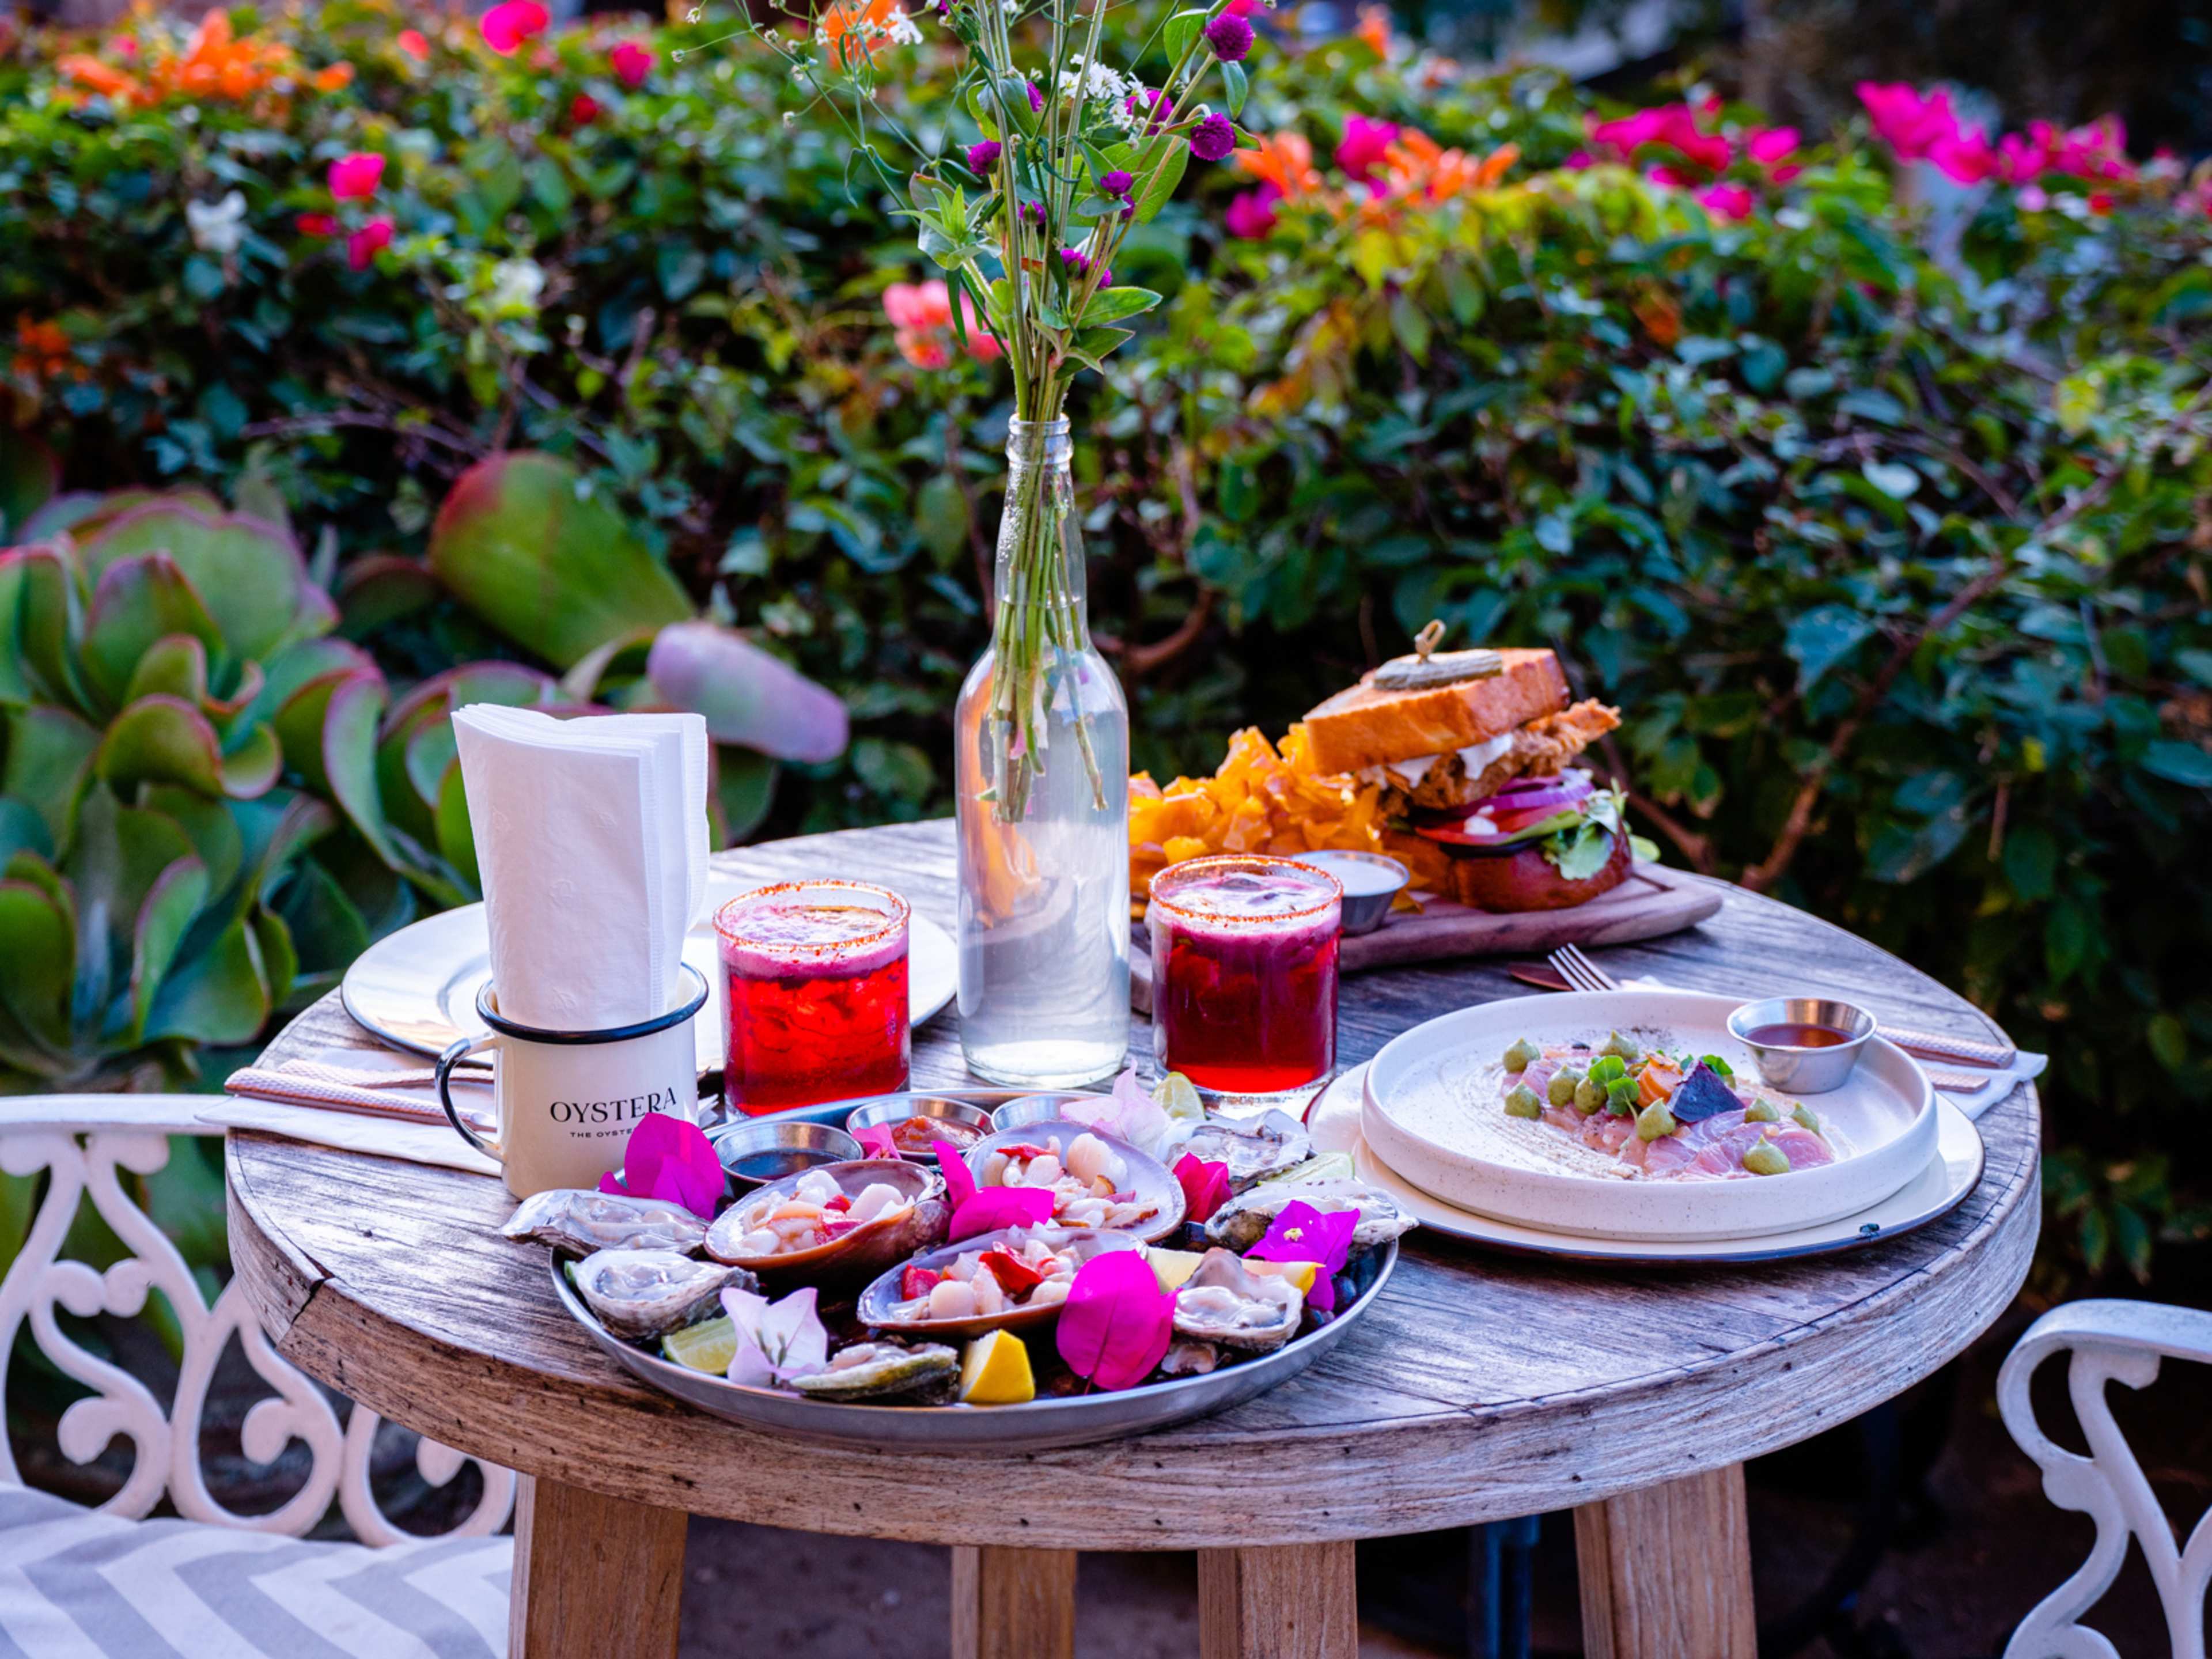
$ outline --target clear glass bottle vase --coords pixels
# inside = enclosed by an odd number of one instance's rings
[[[1130,1024],[1127,706],[1116,678],[1091,643],[1085,611],[1085,556],[1073,485],[1068,421],[1013,422],[1007,443],[1008,479],[996,555],[994,642],[966,677],[956,712],[956,778],[959,858],[959,1007],[963,1051],[970,1071],[1003,1086],[1044,1090],[1089,1085],[1111,1077],[1123,1066]]]

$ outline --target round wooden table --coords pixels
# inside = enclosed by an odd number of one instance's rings
[[[1075,1551],[1181,1548],[1200,1553],[1200,1651],[1209,1659],[1354,1656],[1353,1540],[1575,1508],[1589,1654],[1752,1659],[1754,1643],[1741,1462],[1846,1420],[1936,1370],[1996,1318],[2023,1280],[2038,1231],[2038,1102],[2025,1085],[1980,1119],[1989,1158],[1980,1188],[1946,1218],[1904,1238],[1827,1258],[1749,1267],[1643,1270],[1511,1259],[1417,1231],[1381,1302],[1341,1345],[1298,1378],[1229,1413],[1119,1443],[1010,1457],[845,1450],[765,1436],[697,1413],[629,1378],[559,1309],[537,1252],[496,1237],[513,1204],[495,1179],[234,1132],[228,1149],[232,1256],[264,1328],[294,1364],[392,1419],[520,1473],[514,1656],[673,1654],[686,1514],[955,1546],[955,1653],[1033,1659],[1072,1654]],[[1840,994],[1904,1024],[1986,1039],[1995,1030],[1971,1005],[1868,943],[1779,903],[1730,890],[1721,912],[1692,933],[1603,953],[1612,969],[1692,988],[1789,988]],[[759,880],[833,873],[885,882],[948,927],[955,913],[951,825],[941,821],[805,838],[720,854],[720,868]],[[1426,1017],[1522,991],[1494,962],[1469,961],[1348,977],[1342,990],[1339,1054],[1347,1066]],[[951,1012],[915,1034],[915,1085],[951,1086],[965,1077]],[[267,1057],[367,1039],[330,997],[294,1022]]]

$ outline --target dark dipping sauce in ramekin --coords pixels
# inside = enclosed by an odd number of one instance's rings
[[[1744,1040],[1755,1047],[1819,1048],[1843,1045],[1851,1040],[1850,1034],[1838,1029],[1811,1024],[1772,1024],[1753,1028],[1743,1034]]]

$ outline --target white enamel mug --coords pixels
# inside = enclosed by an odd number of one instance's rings
[[[477,1012],[491,1030],[453,1043],[440,1056],[435,1074],[437,1093],[451,1123],[466,1141],[502,1165],[506,1186],[519,1199],[552,1188],[595,1188],[601,1175],[621,1168],[630,1132],[650,1112],[671,1112],[695,1122],[700,1118],[693,1022],[708,1000],[707,981],[688,963],[683,969],[697,988],[685,1004],[650,1021],[600,1031],[550,1031],[518,1024],[497,1013],[495,988],[488,983],[478,994]],[[461,1120],[450,1094],[451,1071],[465,1055],[492,1049],[497,1139],[489,1143]]]

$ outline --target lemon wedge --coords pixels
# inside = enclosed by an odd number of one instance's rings
[[[664,1337],[662,1344],[664,1356],[671,1361],[696,1370],[726,1375],[736,1350],[736,1335],[732,1320],[726,1316],[673,1331]]]
[[[1194,1271],[1203,1258],[1201,1253],[1160,1248],[1147,1248],[1146,1254],[1163,1291],[1172,1292],[1182,1285]]]
[[[1280,1277],[1291,1282],[1304,1293],[1310,1293],[1316,1274],[1317,1264],[1311,1261],[1274,1261],[1248,1257],[1243,1259],[1243,1264],[1248,1272],[1255,1275]]]
[[[963,1357],[957,1398],[963,1402],[981,1406],[1024,1403],[1034,1400],[1036,1392],[1030,1359],[1024,1343],[1010,1331],[999,1328],[970,1340]]]
[[[1169,1072],[1157,1083],[1152,1091],[1153,1100],[1175,1121],[1200,1120],[1204,1115],[1203,1103],[1190,1079],[1180,1072]]]

